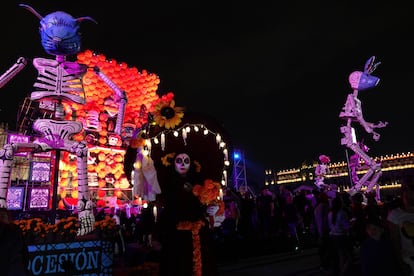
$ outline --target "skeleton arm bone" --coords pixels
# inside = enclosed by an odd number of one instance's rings
[[[388,122],[384,122],[380,121],[376,124],[366,121],[363,116],[362,109],[361,101],[357,97],[358,92],[356,89],[353,94],[349,94],[346,102],[342,112],[341,111],[340,117],[344,118],[348,118],[348,125],[352,121],[356,121],[364,128],[367,133],[372,133],[374,141],[378,141],[381,135],[373,130],[377,128],[382,128],[387,126]]]
[[[387,126],[388,122],[384,122],[380,121],[376,124],[371,122],[367,122],[363,117],[362,112],[358,113],[357,114],[357,119],[361,126],[365,129],[367,133],[373,133],[375,137],[375,135],[376,135],[380,136],[373,130],[377,128],[382,128],[386,126]]]
[[[121,135],[122,126],[124,119],[125,112],[127,101],[127,97],[125,91],[123,91],[113,82],[99,69],[96,65],[93,69],[96,75],[102,79],[115,93],[116,98],[115,99],[119,104],[119,110],[117,118],[117,120],[114,133]]]
[[[375,131],[373,130],[377,128],[382,128],[386,126],[387,126],[388,122],[384,122],[380,121],[376,124],[368,122],[365,121],[362,116],[358,119],[358,120],[361,126],[365,129],[367,133],[372,133],[373,137],[374,140],[377,141],[380,139],[380,134]]]
[[[25,58],[24,57],[20,57],[16,62],[16,63],[9,68],[4,74],[0,76],[0,88],[1,88],[6,84],[24,68],[27,64],[27,62]]]

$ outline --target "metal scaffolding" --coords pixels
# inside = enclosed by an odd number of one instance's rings
[[[245,162],[244,153],[240,150],[235,149],[233,155],[233,177],[234,189],[239,191],[242,193],[246,192],[248,189]]]

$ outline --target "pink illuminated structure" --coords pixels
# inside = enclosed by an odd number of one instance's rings
[[[88,148],[85,140],[77,141],[73,140],[73,136],[83,131],[83,125],[80,121],[67,120],[65,114],[65,104],[74,104],[83,105],[86,101],[82,78],[87,73],[87,66],[76,62],[67,61],[66,57],[70,55],[76,55],[80,50],[81,43],[79,29],[80,23],[86,20],[96,22],[90,17],[73,18],[70,14],[60,11],[54,12],[43,17],[30,6],[21,4],[22,7],[28,10],[40,20],[40,27],[41,43],[47,54],[54,55],[56,59],[34,58],[32,63],[38,72],[37,79],[33,86],[34,90],[31,94],[30,100],[39,102],[44,101],[51,102],[54,109],[54,119],[37,119],[33,125],[33,129],[40,134],[40,137],[34,137],[33,141],[27,142],[7,143],[0,151],[0,176],[0,207],[7,208],[6,197],[11,174],[13,158],[15,154],[22,152],[30,152],[35,153],[39,152],[56,151],[56,161],[60,156],[60,151],[70,152],[76,156],[77,162],[78,186],[78,211],[80,223],[80,234],[87,234],[93,230],[94,218],[92,212],[92,203],[88,188],[88,177],[87,164]],[[15,64],[0,77],[0,87],[3,86],[22,70],[27,63],[25,58],[19,58]],[[123,112],[126,100],[123,94],[116,89],[117,98],[121,101],[120,107]],[[117,88],[103,73],[96,69],[97,74],[112,87]],[[47,207],[48,200],[44,200],[41,207]],[[120,126],[123,122],[117,122],[117,129],[120,133]],[[53,212],[57,206],[52,206]]]
[[[388,123],[380,121],[376,124],[366,121],[363,116],[362,105],[358,97],[358,93],[365,90],[376,87],[379,82],[379,78],[371,75],[380,63],[375,63],[375,57],[373,56],[367,61],[363,72],[359,71],[352,72],[349,76],[349,82],[353,91],[353,92],[348,95],[345,105],[340,113],[339,118],[343,119],[345,123],[340,128],[343,137],[340,143],[350,149],[362,159],[368,167],[367,172],[360,178],[354,176],[354,185],[351,190],[351,194],[360,191],[362,187],[367,186],[366,192],[371,192],[375,186],[376,188],[376,197],[378,201],[380,196],[378,180],[382,174],[381,168],[381,164],[372,158],[366,153],[366,149],[361,147],[361,143],[358,142],[354,125],[355,123],[362,127],[366,132],[372,134],[373,139],[377,142],[380,138],[380,135],[374,129],[386,127]]]

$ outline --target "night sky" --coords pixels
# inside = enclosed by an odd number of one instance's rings
[[[75,17],[90,16],[99,23],[82,22],[83,49],[90,49],[143,70],[157,74],[160,78],[159,96],[172,91],[175,95],[176,105],[217,119],[230,135],[232,146],[244,151],[249,181],[262,183],[264,168],[286,169],[300,166],[304,162],[317,162],[319,154],[326,154],[334,161],[345,161],[345,148],[340,144],[341,134],[339,129],[342,122],[338,116],[351,89],[348,83],[348,75],[355,70],[362,70],[367,59],[373,55],[381,63],[373,74],[381,78],[380,86],[360,93],[365,119],[370,122],[389,121],[389,126],[378,130],[382,137],[377,143],[369,137],[364,141],[370,148],[370,156],[413,151],[414,133],[412,129],[414,114],[412,106],[414,46],[412,38],[414,23],[409,3],[369,1],[236,1],[119,1],[72,0],[68,1],[9,1],[2,3],[0,75],[20,57],[49,57],[42,49],[38,32],[38,19],[28,11],[18,6],[18,2],[30,5],[44,16],[59,9]],[[9,122],[10,128],[14,127],[19,102],[29,94],[37,73],[30,64],[0,91],[3,99],[0,103],[0,121]]]

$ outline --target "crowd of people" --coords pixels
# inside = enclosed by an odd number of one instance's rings
[[[202,231],[203,239],[211,245],[207,256],[221,256],[219,250],[240,244],[234,248],[249,250],[245,245],[256,244],[256,249],[251,255],[266,254],[259,251],[267,244],[278,244],[280,249],[282,242],[285,250],[299,253],[302,249],[310,246],[318,249],[321,270],[336,275],[350,275],[353,261],[358,257],[361,275],[414,275],[414,177],[405,177],[400,194],[388,197],[381,202],[377,201],[374,194],[338,192],[327,191],[319,189],[304,189],[297,191],[281,186],[277,189],[263,188],[256,197],[248,191],[242,194],[232,189],[226,189],[223,197],[225,210],[223,219],[212,227],[207,225]],[[173,238],[165,235],[172,235],[171,228],[164,224],[170,222],[171,216],[163,217],[155,216],[152,208],[160,202],[151,202],[137,213],[128,213],[120,209],[112,209],[111,213],[119,226],[119,238],[116,242],[118,250],[114,253],[124,255],[128,244],[137,244],[150,249],[155,243],[165,246],[174,241],[173,247],[187,245],[187,237],[191,248],[191,239],[179,231],[175,233]],[[201,275],[216,275],[215,267],[217,260],[207,261],[210,271]],[[164,251],[159,260],[168,261],[175,249]],[[27,264],[24,252],[19,249],[20,262],[24,264],[19,269],[25,268]],[[184,263],[177,270],[187,269],[192,266]],[[170,262],[164,263],[169,270]],[[163,211],[159,210],[159,214],[167,215]],[[2,229],[6,229],[5,224],[1,224]],[[99,212],[95,219],[100,220]],[[194,272],[188,271],[189,276]]]
[[[350,275],[353,261],[359,257],[361,275],[414,275],[412,256],[414,255],[414,181],[405,179],[401,189],[401,194],[391,196],[380,202],[376,200],[374,194],[338,192],[331,192],[318,189],[294,191],[282,186],[273,190],[265,187],[256,197],[247,191],[244,195],[232,189],[227,189],[224,194],[225,210],[225,219],[212,229],[213,241],[217,246],[231,246],[238,242],[241,246],[250,240],[259,245],[283,242],[285,249],[294,252],[300,252],[303,248],[311,246],[318,249],[321,269],[334,275]],[[138,242],[145,246],[151,246],[151,240],[162,238],[159,226],[149,212],[149,218],[143,213],[127,220],[121,216],[121,222],[124,226],[124,232],[127,242]],[[257,251],[251,254],[261,254]]]

